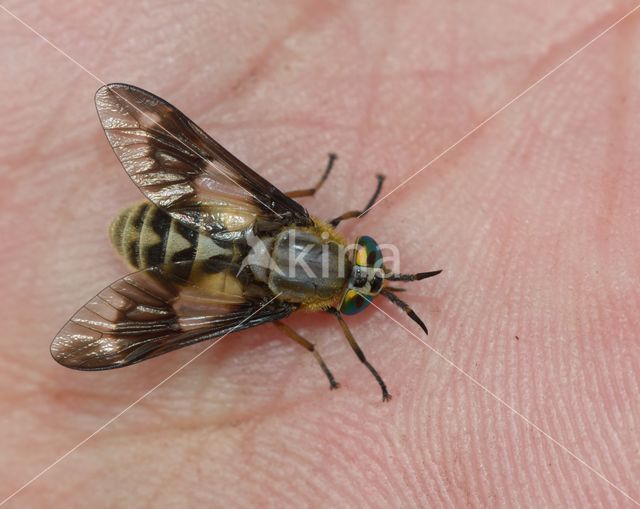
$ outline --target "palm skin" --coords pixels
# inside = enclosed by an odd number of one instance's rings
[[[428,338],[390,303],[375,303],[492,393],[488,393],[379,311],[371,309],[348,320],[351,328],[395,398],[383,405],[376,383],[352,353],[333,318],[317,314],[295,316],[286,322],[317,345],[342,387],[332,392],[312,356],[270,326],[227,337],[14,497],[6,507],[62,506],[71,507],[329,506],[632,506],[639,497],[638,314],[638,129],[637,16],[631,16],[377,206],[364,219],[339,225],[347,239],[365,233],[401,249],[403,271],[446,269],[440,277],[411,285],[404,297],[431,328]],[[375,173],[385,173],[389,192],[634,6],[627,2],[497,3],[406,2],[401,4],[272,2],[246,10],[231,4],[129,4],[113,1],[61,5],[53,2],[3,4],[104,81],[130,81],[171,101],[225,146],[283,190],[305,188],[316,181],[329,150],[341,155],[333,174],[317,196],[300,200],[315,215],[326,219],[365,203],[375,185]],[[108,147],[91,102],[99,83],[9,16],[2,15],[2,136],[0,140],[2,279],[1,434],[0,495],[7,496],[208,346],[194,346],[127,369],[95,373],[69,371],[51,361],[49,340],[79,306],[126,270],[109,245],[105,229],[119,209],[141,198]],[[605,477],[616,489],[567,450]]]

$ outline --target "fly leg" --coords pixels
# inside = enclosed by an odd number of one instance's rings
[[[310,196],[314,196],[315,194],[322,186],[327,179],[329,175],[332,170],[334,163],[337,158],[337,155],[333,153],[329,153],[327,165],[320,179],[317,183],[313,188],[304,189],[287,192],[286,195],[291,198],[296,198]]]
[[[339,383],[337,383],[332,373],[329,369],[319,353],[315,348],[315,345],[307,340],[281,321],[274,321],[273,324],[281,330],[285,334],[299,344],[312,353],[318,362],[321,368],[329,380],[331,390],[339,388]]]
[[[364,216],[373,205],[377,199],[380,194],[385,177],[384,175],[378,174],[377,177],[377,186],[375,190],[373,195],[363,210],[354,210],[346,212],[330,221],[329,220],[329,224],[335,227],[343,220],[348,219]]]
[[[341,314],[336,308],[330,308],[327,310],[337,318],[348,341],[358,358],[370,371],[378,383],[382,391],[382,397],[383,401],[388,401],[392,398],[388,391],[385,383],[377,371],[367,360],[364,354],[357,343]]]

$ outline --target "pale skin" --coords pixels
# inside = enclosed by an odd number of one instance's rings
[[[428,337],[398,309],[379,298],[376,304],[522,415],[513,412],[375,308],[347,321],[365,353],[384,378],[394,399],[383,404],[377,384],[351,351],[333,316],[299,314],[285,322],[316,345],[342,387],[333,392],[312,355],[270,325],[225,338],[16,496],[5,507],[127,507],[324,506],[635,506],[631,500],[523,419],[523,415],[632,498],[640,500],[639,351],[638,345],[640,185],[638,15],[624,22],[378,205],[364,220],[347,220],[338,228],[349,239],[364,233],[401,249],[403,271],[445,269],[439,277],[411,284],[403,296],[430,327]],[[104,81],[125,81],[144,87],[175,104],[224,145],[284,191],[308,187],[318,180],[330,150],[340,155],[333,173],[315,197],[299,199],[315,215],[328,219],[366,203],[375,186],[375,173],[387,174],[383,196],[632,8],[632,2],[566,1],[547,4],[422,2],[384,3],[273,2],[242,11],[234,6],[163,2],[161,10],[112,0],[92,3],[2,3]],[[0,119],[1,286],[0,379],[0,500],[10,494],[205,348],[208,342],[122,370],[92,373],[67,370],[50,359],[49,342],[74,310],[127,270],[108,244],[106,229],[115,213],[140,197],[108,146],[91,101],[99,83],[3,12],[0,18]]]

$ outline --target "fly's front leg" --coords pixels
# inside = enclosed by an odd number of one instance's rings
[[[380,194],[385,177],[384,175],[378,174],[377,177],[377,186],[373,195],[363,210],[354,210],[346,212],[330,221],[328,222],[335,228],[342,220],[349,219],[364,216],[373,205],[376,201]]]
[[[299,344],[312,353],[318,362],[321,368],[327,377],[330,383],[330,388],[331,390],[339,388],[339,383],[337,383],[332,373],[320,355],[315,348],[315,345],[307,340],[281,321],[273,321],[274,325],[280,329],[285,334]]]
[[[368,361],[359,346],[339,311],[334,308],[329,308],[328,312],[336,316],[345,335],[350,345],[356,354],[358,358],[370,371],[378,383],[382,391],[382,397],[383,401],[388,401],[392,398],[388,391],[385,383],[377,371]]]
[[[330,153],[326,168],[317,184],[312,188],[297,190],[286,193],[287,196],[291,198],[296,198],[310,196],[314,196],[317,191],[319,190],[327,179],[333,167],[334,163],[337,158],[337,155],[333,153]]]

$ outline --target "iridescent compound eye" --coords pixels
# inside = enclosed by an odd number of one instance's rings
[[[357,248],[355,259],[355,264],[361,266],[381,268],[382,267],[383,257],[380,248],[375,240],[368,236],[360,236],[356,242]]]
[[[345,294],[341,305],[340,310],[343,314],[348,315],[356,314],[365,309],[370,303],[371,297],[366,296],[352,289],[348,289]]]

